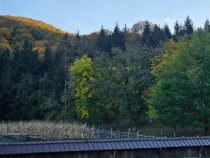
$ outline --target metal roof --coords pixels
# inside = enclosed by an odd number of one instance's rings
[[[185,137],[181,138],[162,138],[140,139],[127,139],[119,140],[121,139],[113,140],[83,140],[61,141],[51,141],[29,142],[16,142],[0,143],[0,155],[26,154],[39,153],[62,152],[67,152],[88,151],[92,151],[115,150],[121,150],[144,149],[167,148],[187,147],[206,146],[210,146],[210,137]]]

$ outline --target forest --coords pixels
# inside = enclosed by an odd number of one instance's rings
[[[148,21],[140,21],[129,28],[125,27],[121,28],[116,24],[113,30],[104,29],[102,25],[100,30],[87,35],[67,33],[48,24],[28,18],[8,16],[0,16],[0,121],[27,120],[46,120],[76,122],[83,122],[91,125],[110,124],[114,122],[119,124],[126,120],[135,126],[150,118],[156,121],[162,125],[166,125],[176,129],[176,127],[198,127],[204,129],[205,135],[209,135],[210,119],[210,21],[206,20],[203,27],[198,28],[194,27],[192,19],[188,16],[183,23],[175,21],[173,34],[168,25],[161,27]]]

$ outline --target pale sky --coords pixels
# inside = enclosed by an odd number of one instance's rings
[[[75,33],[79,30],[80,34],[88,34],[92,32],[99,31],[102,25],[107,29],[113,30],[113,29],[117,21],[121,29],[126,24],[129,29],[132,25],[140,21],[148,20],[158,25],[163,26],[166,22],[173,30],[173,26],[176,20],[182,23],[189,14],[194,23],[195,27],[202,26],[206,19],[210,18],[210,0],[0,0],[0,15],[8,15],[17,16],[28,17],[45,22],[63,30],[71,33]]]

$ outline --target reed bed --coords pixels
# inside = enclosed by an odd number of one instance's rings
[[[59,123],[44,121],[32,121],[28,122],[21,121],[17,122],[10,122],[6,123],[4,122],[0,123],[0,134],[22,133],[27,134],[33,134],[37,135],[42,139],[52,140],[63,139],[90,139],[94,137],[93,135],[94,135],[91,128],[84,124],[72,123]]]

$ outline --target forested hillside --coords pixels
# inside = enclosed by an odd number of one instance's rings
[[[178,21],[174,25],[174,34],[172,34],[168,26],[161,27],[148,21],[142,21],[134,24],[132,28],[119,28],[118,24],[111,30],[107,30],[102,26],[100,31],[87,35],[83,35],[66,33],[42,22],[27,18],[7,16],[0,16],[0,120],[27,120],[42,119],[86,122],[90,124],[98,124],[115,122],[119,123],[123,120],[129,120],[131,124],[136,125],[146,118],[150,117],[158,121],[164,125],[168,125],[173,127],[180,126],[201,127],[205,129],[207,135],[210,125],[209,121],[210,105],[210,76],[209,72],[210,54],[209,48],[210,42],[210,25],[208,19],[202,28],[194,28],[192,21],[188,16],[182,25]]]

